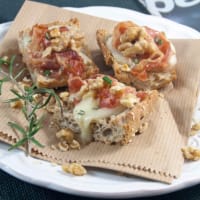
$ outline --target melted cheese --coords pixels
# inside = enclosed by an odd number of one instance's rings
[[[118,50],[113,47],[112,42],[112,37],[109,37],[106,42],[106,44],[108,48],[111,52],[113,56],[117,61],[118,62],[122,64],[127,64],[132,67],[134,65],[135,65],[133,61],[132,62],[131,58],[127,58],[122,55]]]
[[[23,38],[21,46],[22,44],[23,47],[21,48],[27,48],[27,47],[31,41],[31,37],[27,35],[26,34]]]
[[[112,115],[116,115],[120,113],[126,109],[122,106],[119,106],[115,108],[112,109],[108,108],[97,108],[98,106],[98,100],[95,100],[92,93],[88,93],[83,97],[82,101],[75,106],[73,113],[74,118],[79,125],[79,126],[81,130],[81,139],[83,143],[86,143],[91,141],[92,137],[91,128],[90,126],[91,122],[101,119],[109,117]]]
[[[174,46],[170,41],[170,45],[172,52],[172,54],[169,58],[168,62],[170,67],[171,67],[175,66],[177,62],[176,51]]]

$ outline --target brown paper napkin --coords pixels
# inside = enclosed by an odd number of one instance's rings
[[[148,129],[144,133],[133,138],[133,142],[125,146],[115,145],[107,145],[100,143],[93,142],[80,150],[74,150],[66,152],[61,152],[58,150],[53,150],[50,148],[51,144],[55,144],[57,140],[55,136],[56,129],[49,126],[51,118],[47,117],[44,123],[44,128],[35,136],[41,143],[45,145],[45,148],[39,148],[36,146],[32,145],[32,155],[39,158],[62,164],[62,163],[75,161],[81,163],[86,166],[91,166],[115,170],[123,172],[166,182],[170,182],[175,177],[179,176],[181,167],[183,163],[183,159],[180,150],[183,145],[183,141],[169,108],[168,103],[162,98],[159,99],[152,114]],[[4,122],[15,121],[20,124],[26,124],[22,114],[20,110],[14,110],[8,105],[0,103],[0,109],[2,114],[0,120]],[[20,136],[15,133],[12,129],[8,127],[6,123],[0,123],[0,129],[2,132],[0,135],[1,140],[11,144],[19,138]],[[5,91],[0,99],[2,100],[11,98],[11,94]],[[4,85],[4,91],[10,88],[10,83]]]
[[[90,166],[120,171],[134,175],[161,181],[166,182],[170,182],[176,177],[180,175],[183,159],[181,152],[181,148],[187,140],[187,133],[189,132],[193,109],[194,109],[200,74],[200,69],[198,66],[198,49],[200,50],[200,40],[175,40],[174,43],[177,49],[178,63],[177,67],[178,75],[178,79],[175,83],[174,89],[166,95],[169,105],[164,99],[160,99],[153,112],[148,130],[143,134],[135,137],[130,145],[122,146],[111,146],[98,143],[92,143],[79,151],[72,151],[63,153],[56,150],[52,151],[49,146],[55,142],[55,131],[51,128],[47,127],[36,136],[43,144],[46,144],[45,148],[32,147],[32,155],[39,158],[59,163],[74,161],[84,164],[86,166]],[[23,29],[31,26],[37,23],[45,23],[57,20],[66,20],[72,17],[76,17],[80,20],[81,28],[85,33],[89,47],[92,51],[93,57],[96,62],[99,66],[103,66],[103,58],[96,43],[95,34],[98,28],[112,29],[116,22],[70,11],[44,4],[26,1],[23,6],[5,37],[0,47],[0,54],[7,51],[11,48],[16,49],[17,45],[17,32]],[[7,126],[6,122],[13,120],[18,122],[24,125],[24,120],[19,112],[0,103],[1,114],[0,119],[4,123],[0,123],[0,140],[9,143],[15,142],[17,135]],[[4,92],[3,100],[8,98],[9,92]],[[4,91],[8,90],[9,85],[5,85]],[[171,112],[169,106],[170,104]]]

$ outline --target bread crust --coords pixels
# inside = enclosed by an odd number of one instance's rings
[[[102,142],[106,144],[120,144],[122,145],[130,143],[132,139],[135,135],[143,132],[149,120],[151,112],[152,112],[156,104],[159,99],[159,92],[156,90],[154,90],[149,92],[145,99],[137,104],[131,108],[127,108],[126,110],[121,113],[117,115],[113,115],[108,118],[101,119],[93,121],[90,126],[92,131],[92,137],[94,141]],[[63,128],[68,128],[77,133],[77,137],[79,135],[81,130],[76,122],[73,117],[73,111],[72,107],[65,104],[64,107],[64,120],[61,116],[59,112],[60,110],[57,106],[55,109],[54,116],[53,118],[55,123],[58,127]]]
[[[110,138],[108,134],[104,136],[104,132],[99,132],[98,134],[95,130],[95,126],[96,127],[98,123],[101,124],[102,120],[97,121],[94,125],[93,132],[93,136],[95,141],[99,141],[103,142],[107,144],[118,143],[123,144],[121,145],[127,144],[132,141],[132,137],[139,133],[142,133],[144,128],[147,124],[149,120],[150,114],[155,106],[155,105],[159,98],[159,94],[158,91],[154,90],[147,96],[147,98],[136,105],[132,108],[125,111],[116,116],[112,117],[108,120],[106,124],[107,124],[108,128],[112,127],[116,130],[118,130],[118,138],[116,137],[114,133],[110,135]],[[100,133],[101,137],[97,135],[99,135]]]
[[[112,53],[109,49],[106,44],[107,39],[111,36],[106,30],[101,29],[96,31],[96,38],[99,46],[103,54],[106,65],[111,66],[112,66],[116,78],[120,81],[126,84],[131,85],[137,88],[138,89],[144,90],[149,89],[159,89],[164,87],[176,79],[176,71],[174,67],[170,68],[163,72],[162,73],[158,72],[147,72],[148,74],[148,78],[146,81],[142,81],[132,74],[133,73],[127,72],[122,70],[122,64],[118,63],[117,61],[112,54]]]

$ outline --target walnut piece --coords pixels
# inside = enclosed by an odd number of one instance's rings
[[[36,103],[42,102],[43,100],[43,96],[40,94],[35,94],[34,93],[33,98]]]
[[[63,152],[65,152],[69,150],[69,145],[65,142],[67,141],[62,141],[58,143],[58,149]]]
[[[81,150],[80,149],[80,144],[77,140],[73,140],[71,144],[70,143],[70,148],[73,149]]]
[[[62,151],[68,151],[69,149],[80,150],[80,143],[76,140],[74,138],[74,132],[69,129],[62,129],[56,133],[56,137],[60,140],[59,141],[57,145],[58,149]]]
[[[200,160],[200,150],[190,146],[186,147],[185,147],[181,149],[183,153],[184,158],[188,160],[194,160],[192,161]]]
[[[20,100],[15,101],[10,103],[11,108],[19,109],[22,108],[23,104],[24,103]]]
[[[123,56],[128,57],[133,57],[136,55],[142,55],[146,53],[151,54],[154,52],[160,51],[159,50],[155,43],[150,39],[148,34],[144,28],[139,27],[135,26],[136,27],[128,27],[126,31],[120,36],[120,44],[117,48],[122,54]]]
[[[200,121],[199,123],[195,123],[192,127],[189,135],[192,136],[196,135],[200,129]]]
[[[121,67],[121,70],[125,72],[130,72],[131,70],[131,69],[127,64],[123,64]]]
[[[61,92],[59,95],[59,96],[63,102],[67,102],[68,101],[69,93],[70,92]]]
[[[55,29],[51,29],[50,34],[50,35],[52,38],[59,37],[61,34],[58,28],[53,28]]]
[[[122,96],[122,98],[120,100],[120,104],[126,107],[130,108],[134,106],[134,104],[139,102],[139,98],[135,95],[131,93],[129,93],[127,94]]]
[[[95,89],[102,88],[104,84],[104,82],[102,78],[103,77],[98,77],[95,79],[89,79],[88,82],[90,91],[91,90]]]
[[[69,173],[76,176],[82,176],[86,174],[87,172],[85,168],[81,165],[77,163],[72,163],[68,164],[63,164],[62,167],[63,171],[66,171],[64,172]]]
[[[200,129],[200,122],[195,124],[194,124],[191,129],[195,131],[199,131]]]
[[[49,102],[46,106],[46,110],[50,113],[54,113],[55,112],[56,100],[54,97],[52,97]],[[46,101],[48,97],[49,96],[43,98],[43,102],[47,102]]]
[[[56,146],[53,144],[50,146],[51,150],[56,150]]]
[[[71,144],[73,141],[74,137],[74,133],[69,129],[62,129],[56,133],[56,137],[59,139],[62,138],[69,144]]]

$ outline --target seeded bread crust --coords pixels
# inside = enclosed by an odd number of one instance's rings
[[[131,85],[141,90],[152,89],[159,89],[164,87],[176,79],[176,70],[173,68],[169,69],[166,71],[161,73],[157,72],[148,72],[148,78],[146,81],[142,81],[137,78],[130,73],[122,70],[122,65],[116,61],[109,49],[107,48],[106,41],[110,35],[107,31],[102,29],[103,30],[97,30],[96,34],[96,38],[99,46],[103,54],[106,65],[111,66],[112,66],[116,78],[120,81],[126,84]]]
[[[156,103],[160,97],[158,91],[154,90],[147,95],[146,99],[136,104],[133,108],[127,109],[123,112],[118,115],[112,115],[111,117],[94,121],[91,123],[92,135],[94,141],[102,142],[108,144],[122,144],[120,145],[128,144],[137,133],[142,133],[146,126],[149,120],[150,115],[154,108]],[[58,127],[63,128],[68,128],[75,132],[75,133],[80,134],[80,129],[73,117],[73,109],[69,106],[64,106],[64,120],[59,113],[59,108],[56,108],[54,115],[54,121]]]

